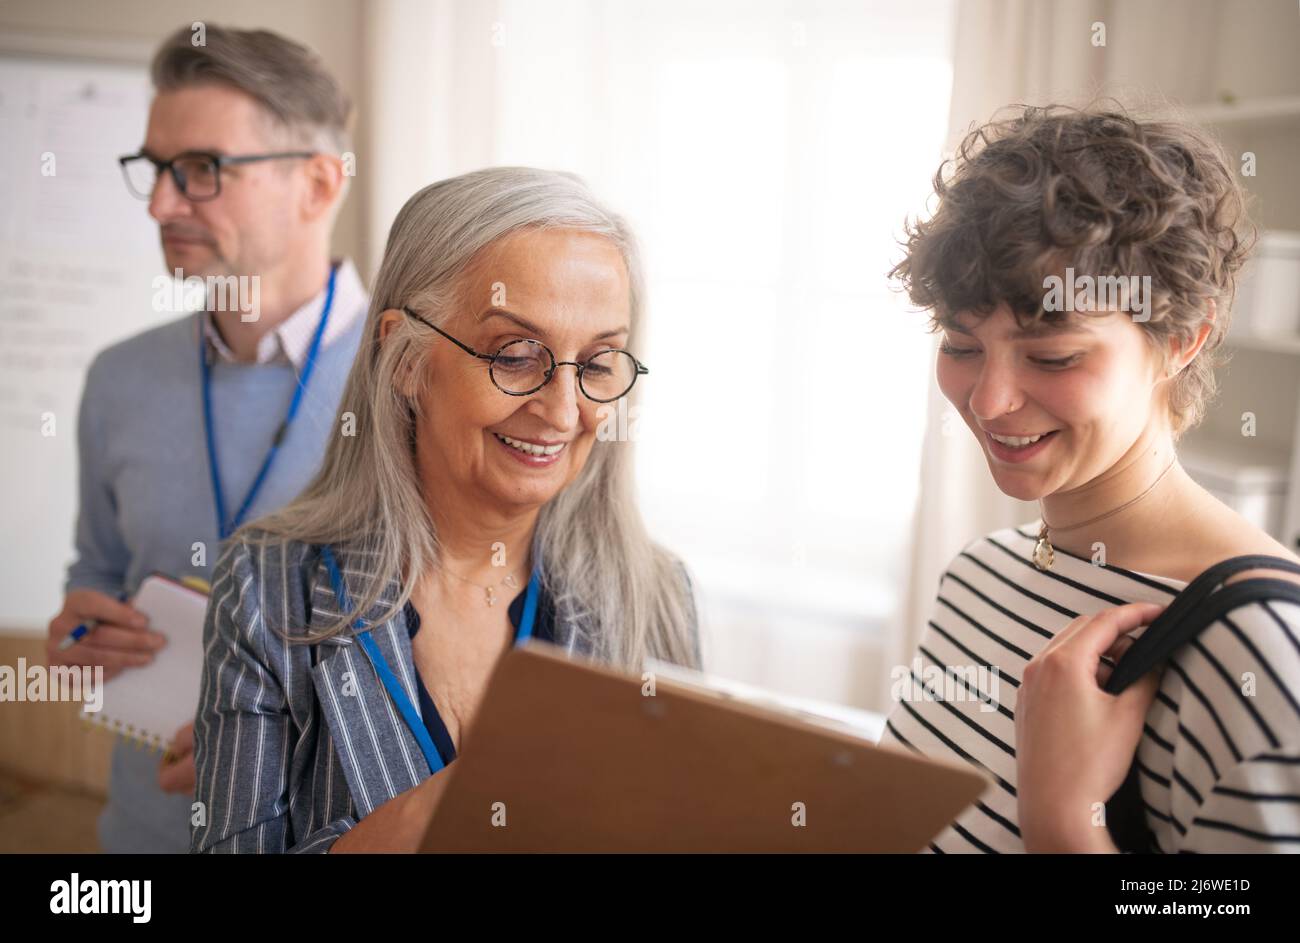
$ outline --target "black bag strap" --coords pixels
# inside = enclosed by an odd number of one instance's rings
[[[1116,666],[1105,686],[1107,693],[1118,694],[1155,667],[1162,665],[1176,649],[1195,638],[1207,627],[1233,608],[1260,598],[1300,599],[1300,585],[1284,580],[1260,577],[1224,587],[1223,582],[1238,573],[1253,569],[1278,570],[1300,574],[1300,564],[1279,557],[1263,555],[1246,555],[1228,559],[1209,568],[1189,583],[1135,642]],[[1214,600],[1207,607],[1207,602],[1213,594]]]
[[[1250,570],[1279,570],[1300,575],[1300,564],[1283,558],[1265,555],[1243,555],[1217,563],[1195,578],[1147,628],[1116,665],[1104,688],[1108,693],[1118,694],[1153,669],[1165,663],[1177,649],[1198,637],[1202,631],[1236,608],[1254,601],[1281,600],[1300,604],[1300,584],[1277,578],[1259,577],[1224,586],[1225,580],[1238,573]],[[1120,851],[1147,852],[1154,848],[1154,836],[1146,825],[1145,810],[1140,791],[1140,775],[1135,756],[1123,784],[1106,804],[1106,826]]]

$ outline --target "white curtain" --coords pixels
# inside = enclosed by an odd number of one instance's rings
[[[417,189],[458,172],[455,168],[481,166],[491,163],[495,74],[492,59],[492,28],[497,4],[490,2],[468,4],[451,0],[373,0],[365,5],[365,54],[367,83],[361,98],[359,137],[361,158],[356,175],[367,197],[367,250],[371,271],[378,272],[388,228],[401,206]]]
[[[1076,101],[1090,97],[1099,87],[1102,57],[1090,41],[1091,23],[1105,19],[1105,0],[1068,0],[1051,4],[1034,0],[964,0],[958,5],[948,143],[950,155],[970,127],[985,122],[1007,104]],[[921,482],[906,598],[883,662],[884,672],[911,659],[929,618],[938,581],[950,560],[970,541],[989,532],[1035,519],[1038,507],[1007,497],[995,486],[980,445],[932,379],[920,474]],[[888,711],[888,683],[882,680],[879,709]]]

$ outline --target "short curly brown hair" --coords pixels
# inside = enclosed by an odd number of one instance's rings
[[[939,205],[931,218],[906,225],[905,257],[891,271],[915,304],[932,312],[931,330],[951,326],[959,313],[987,316],[1005,302],[1021,325],[1065,318],[1064,312],[1044,310],[1044,278],[1070,267],[1095,277],[1150,275],[1150,320],[1139,322],[1160,354],[1166,353],[1171,336],[1190,342],[1204,323],[1208,301],[1214,300],[1218,312],[1210,335],[1198,356],[1176,378],[1170,394],[1171,423],[1176,436],[1198,423],[1216,390],[1214,375],[1238,272],[1254,242],[1255,230],[1247,217],[1245,196],[1220,145],[1199,129],[1179,122],[1138,120],[1109,102],[1106,107],[1016,106],[966,135],[953,158],[942,163],[933,180]]]

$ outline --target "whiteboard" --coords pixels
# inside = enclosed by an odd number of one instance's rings
[[[76,419],[85,372],[96,352],[112,343],[177,315],[153,310],[154,279],[165,272],[155,224],[147,214],[147,204],[127,193],[116,158],[137,151],[144,138],[151,89],[145,67],[0,55],[0,323],[0,522],[5,542],[0,561],[0,629],[40,633],[60,607],[67,564],[72,560],[77,498]]]

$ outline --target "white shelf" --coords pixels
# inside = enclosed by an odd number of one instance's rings
[[[1222,482],[1234,482],[1249,487],[1286,488],[1290,461],[1289,449],[1285,446],[1253,438],[1241,437],[1235,440],[1220,437],[1212,438],[1203,435],[1194,440],[1186,441],[1179,448],[1180,457],[1189,471],[1193,469]]]
[[[1242,100],[1234,103],[1218,103],[1195,106],[1188,109],[1188,115],[1198,122],[1222,126],[1239,124],[1270,125],[1294,124],[1300,128],[1300,95]]]
[[[1240,438],[1235,441],[1220,439],[1207,441],[1204,435],[1195,441],[1187,441],[1179,450],[1183,466],[1194,480],[1252,524],[1283,542],[1290,543],[1292,539],[1287,532],[1287,515],[1290,455],[1288,446],[1251,439]]]
[[[1274,336],[1253,334],[1248,332],[1235,333],[1230,329],[1225,343],[1234,348],[1293,355],[1300,354],[1300,336],[1280,335]]]

